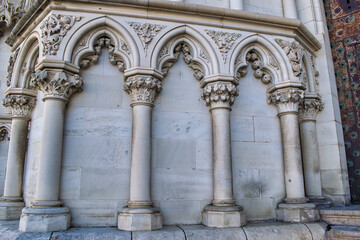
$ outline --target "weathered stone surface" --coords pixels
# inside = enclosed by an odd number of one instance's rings
[[[278,207],[276,210],[276,219],[281,221],[294,223],[297,222],[299,223],[314,222],[318,221],[320,218],[319,211],[315,208],[315,204],[307,203],[302,204],[298,204],[280,203],[279,205],[278,203]]]
[[[123,210],[119,211],[118,216],[118,229],[122,230],[131,231],[148,231],[157,230],[162,228],[162,217],[158,209],[134,209],[126,208]]]
[[[210,205],[204,208],[202,216],[204,225],[209,227],[222,228],[233,228],[242,226],[246,225],[246,215],[244,211],[243,212],[242,207],[235,206],[227,207],[221,207]]]
[[[328,209],[320,209],[320,215],[322,220],[331,225],[343,225],[356,226],[360,226],[360,207],[358,206],[355,206],[351,207],[335,207]]]
[[[328,240],[343,240],[347,239],[356,240],[360,239],[360,228],[357,226],[335,226],[331,228],[331,229],[326,235]]]
[[[17,220],[20,218],[21,212],[24,206],[24,203],[22,202],[0,202],[0,220]]]
[[[121,231],[120,231],[115,228],[72,228],[65,232],[54,232],[50,240],[131,240],[131,232]]]
[[[150,231],[143,231],[133,232],[132,235],[132,240],[163,240],[167,239],[172,240],[186,240],[185,235],[181,228],[180,228],[176,226],[164,226],[162,229],[154,231],[148,232]]]
[[[188,240],[217,240],[221,239],[242,240],[247,240],[246,236],[244,233],[243,229],[239,228],[227,228],[225,229],[209,228],[202,225],[189,225],[191,226],[183,225],[185,226],[180,226],[184,231]]]
[[[327,224],[323,222],[318,222],[320,223],[306,223],[304,224],[310,231],[314,240],[324,240],[326,239],[327,225]]]
[[[24,233],[19,231],[19,224],[18,226],[19,221],[0,221],[0,239],[5,240],[15,240],[13,239],[20,240],[34,240],[32,239],[41,240],[49,240],[51,235],[51,232],[45,233]]]

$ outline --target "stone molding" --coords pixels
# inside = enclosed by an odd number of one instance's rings
[[[1,5],[0,8],[0,36],[1,38],[6,30],[7,29],[11,29],[23,15],[24,13],[23,4],[24,6],[24,0],[20,1],[19,5],[15,5],[7,0],[3,0]]]
[[[49,76],[50,74],[46,71],[38,70],[36,73],[32,74],[30,82],[31,85],[37,88],[43,92],[45,96],[44,99],[49,98],[58,98],[68,100],[73,93],[79,91],[83,90],[83,82],[80,76],[76,75],[72,76],[72,81],[69,81],[68,76],[63,72],[56,72],[51,79]]]
[[[203,88],[202,99],[205,100],[207,106],[210,106],[211,108],[218,107],[226,107],[228,108],[233,105],[234,101],[235,101],[235,97],[239,95],[239,92],[234,83],[228,82],[215,82],[213,83],[209,83]]]
[[[125,68],[125,63],[123,59],[115,53],[115,46],[113,42],[109,37],[105,36],[102,37],[100,37],[96,42],[95,40],[94,49],[95,50],[93,55],[88,55],[81,60],[80,60],[79,64],[80,68],[85,69],[87,69],[91,64],[95,64],[98,62],[101,50],[105,47],[109,50],[109,60],[111,64],[116,66],[120,70],[118,71],[124,72]],[[122,50],[128,54],[130,54],[130,51],[127,45],[124,41],[121,41],[120,46]]]
[[[251,64],[252,69],[254,70],[254,74],[255,78],[260,78],[264,84],[268,84],[272,82],[272,78],[271,75],[265,72],[264,71],[264,65],[259,55],[254,51],[249,51],[246,55],[246,61]],[[248,66],[240,68],[237,72],[237,76],[235,76],[239,79],[247,74],[247,67]],[[277,62],[273,61],[274,64],[277,64],[275,63]],[[237,63],[238,62],[234,63],[237,64]]]
[[[174,48],[174,52],[175,60],[170,60],[164,63],[161,70],[163,74],[163,76],[166,76],[168,72],[173,65],[177,60],[179,58],[180,54],[183,55],[184,59],[185,62],[190,69],[194,72],[194,76],[197,80],[201,81],[204,77],[205,75],[203,67],[199,64],[194,61],[194,57],[192,53],[191,48],[187,43],[183,42],[181,42]],[[169,46],[165,46],[162,50],[160,55],[160,59],[162,57],[161,54],[164,54],[169,51],[169,49],[168,51]],[[204,56],[206,57],[205,53]]]
[[[51,15],[45,20],[40,25],[43,48],[43,52],[42,55],[56,55],[59,48],[62,40],[68,32],[76,22],[81,20],[81,17],[76,16],[64,15],[59,14],[55,15]]]
[[[321,99],[307,99],[305,98],[301,103],[299,107],[299,119],[300,121],[304,121],[308,120],[311,121],[315,121],[316,119],[316,115],[321,111],[324,109],[324,104]]]
[[[148,75],[136,75],[127,78],[124,85],[124,91],[129,94],[131,95],[132,103],[132,105],[137,104],[142,104],[149,105],[153,106],[154,101],[157,94],[161,92],[162,88],[162,85],[160,80],[152,76]]]
[[[19,47],[18,49],[16,49],[14,53],[9,57],[9,64],[7,70],[8,74],[7,77],[7,81],[6,83],[7,87],[10,87],[11,83],[12,77],[14,66],[15,63],[20,49]]]
[[[144,48],[148,48],[147,47],[151,42],[156,35],[163,29],[167,26],[163,25],[146,23],[131,22],[127,22],[133,29],[136,33],[140,39],[143,44]]]
[[[224,63],[226,63],[227,55],[227,54],[230,50],[236,40],[241,37],[241,34],[237,33],[232,33],[228,32],[218,31],[213,30],[205,29],[205,31],[212,39],[215,43],[219,49],[222,55]]]
[[[279,112],[279,113],[292,112],[298,112],[298,107],[304,97],[304,91],[300,89],[294,88],[286,88],[284,89],[279,89],[268,95],[268,101],[267,99],[268,104],[274,104],[278,106]]]
[[[288,41],[276,38],[275,40],[278,44],[285,52],[290,62],[295,77],[299,77],[302,72],[302,58],[304,54],[304,50],[300,44],[298,42],[294,41]]]
[[[21,118],[30,118],[31,116],[32,109],[33,109],[36,103],[36,98],[31,96],[23,95],[7,95],[3,100],[3,105],[8,108],[12,111],[12,117]]]

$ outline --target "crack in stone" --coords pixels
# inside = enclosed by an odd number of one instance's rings
[[[184,234],[185,238],[185,240],[188,240],[186,233],[183,228],[182,229],[179,225],[175,225],[182,230]]]

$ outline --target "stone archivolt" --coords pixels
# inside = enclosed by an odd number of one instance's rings
[[[298,42],[294,41],[292,41],[292,42],[276,38],[275,40],[278,44],[285,52],[291,64],[293,72],[295,77],[299,77],[302,72],[302,60],[304,52],[304,50]]]
[[[23,95],[7,95],[3,100],[3,105],[8,108],[11,109],[12,113],[12,117],[26,118],[30,118],[32,109],[35,106],[36,100],[34,97]]]
[[[56,72],[50,81],[49,75],[47,71],[39,70],[31,76],[30,84],[35,87],[39,88],[45,95],[45,97],[55,97],[62,98],[68,100],[71,95],[75,92],[83,90],[83,81],[79,75],[73,75],[73,81],[69,82],[67,75],[63,72]]]
[[[305,98],[300,105],[299,110],[299,117],[300,121],[309,120],[316,120],[316,115],[321,111],[324,109],[324,104],[321,99],[307,99]]]
[[[43,56],[48,55],[56,55],[58,50],[59,50],[60,44],[63,38],[76,22],[81,20],[81,17],[66,15],[61,15],[51,15],[48,19],[44,20],[40,26],[41,30],[41,34],[43,46]]]
[[[104,37],[101,37],[96,41],[94,45],[94,49],[95,51],[93,55],[89,55],[85,57],[80,61],[79,66],[83,69],[87,69],[91,64],[95,64],[98,62],[100,54],[102,48],[106,47],[109,51],[109,59],[110,63],[114,65],[122,72],[125,70],[125,64],[122,58],[116,54],[115,53],[115,46],[111,39],[106,36],[102,36]],[[127,45],[124,41],[121,41],[121,42],[120,46],[122,50],[128,54],[130,54],[130,51]]]
[[[7,87],[10,87],[13,71],[15,62],[17,58],[20,48],[19,48],[17,49],[16,49],[14,53],[10,56],[9,60],[9,64],[7,70],[8,74],[7,77],[7,81],[6,83]]]
[[[132,76],[127,78],[124,85],[124,91],[131,95],[132,103],[132,104],[141,103],[146,103],[152,105],[157,94],[161,92],[162,86],[161,81],[158,79],[152,76],[146,75],[135,75],[137,76]]]
[[[239,92],[235,85],[235,84],[228,82],[216,82],[214,83],[210,83],[205,86],[203,90],[202,97],[205,101],[206,105],[210,106],[212,103],[216,103],[220,102],[225,103],[229,103],[230,107],[234,102],[235,101],[235,97],[239,95]]]
[[[226,63],[227,54],[230,50],[236,40],[241,37],[241,34],[237,33],[232,33],[228,32],[218,31],[206,29],[205,31],[213,40],[219,49],[222,55],[224,63]]]

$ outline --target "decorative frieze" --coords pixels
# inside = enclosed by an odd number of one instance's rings
[[[299,117],[300,121],[311,120],[316,120],[316,115],[321,111],[324,109],[324,103],[320,100],[322,99],[307,99],[305,98],[301,103],[299,107]]]
[[[10,87],[13,71],[15,62],[17,58],[20,48],[19,48],[17,49],[16,49],[14,53],[10,56],[9,60],[9,64],[7,70],[8,74],[7,77],[7,81],[6,83],[7,87]]]
[[[203,101],[204,99],[206,103],[206,105],[210,106],[214,103],[230,104],[229,105],[229,106],[233,105],[234,101],[235,101],[235,97],[239,95],[239,91],[238,90],[234,84],[229,82],[216,82],[214,83],[210,83],[205,86],[203,90],[202,97]]]
[[[299,77],[302,72],[302,60],[304,52],[304,50],[298,42],[294,41],[292,41],[292,42],[280,39],[275,39],[275,40],[278,44],[285,52],[291,64],[293,72],[295,77]]]
[[[300,104],[304,97],[304,91],[300,89],[292,88],[284,88],[286,89],[281,89],[277,90],[269,95],[267,100],[268,104],[273,104],[277,105],[279,109],[279,113],[288,112],[297,112],[298,110],[299,102]]]
[[[161,92],[162,88],[162,85],[160,80],[152,76],[146,75],[136,75],[127,78],[124,85],[124,91],[131,95],[132,101],[133,104],[142,103],[153,105],[156,95]]]
[[[79,63],[80,68],[84,69],[88,68],[91,64],[95,64],[98,62],[100,54],[102,48],[106,47],[109,51],[109,60],[112,65],[115,65],[122,73],[125,69],[125,64],[122,58],[116,54],[115,53],[115,46],[110,38],[106,36],[102,37],[101,37],[95,42],[94,47],[95,51],[93,55],[88,55],[82,59]],[[130,54],[130,50],[125,42],[121,41],[120,48],[125,52],[129,54]]]
[[[36,73],[32,74],[30,82],[31,85],[39,89],[44,92],[45,98],[51,97],[62,98],[68,100],[71,95],[75,92],[83,90],[83,82],[80,76],[76,75],[72,76],[72,80],[70,81],[67,76],[64,72],[56,72],[51,79],[49,76],[50,74],[46,71],[38,70]]]
[[[33,107],[34,108],[36,101],[35,97],[24,95],[7,95],[3,100],[3,105],[8,108],[12,111],[12,117],[23,118],[30,118]]]
[[[205,31],[213,40],[219,49],[222,55],[225,64],[226,62],[227,54],[233,45],[236,40],[240,37],[241,37],[241,34],[237,33],[232,33],[228,32],[218,31],[206,29]]]
[[[165,25],[154,24],[146,23],[128,22],[128,23],[134,30],[139,37],[142,42],[144,46],[144,48],[148,48],[147,47],[153,39],[160,31],[166,27]]]
[[[56,55],[58,50],[59,50],[60,44],[62,40],[70,29],[73,27],[76,22],[81,20],[81,17],[76,16],[62,15],[53,15],[49,16],[46,20],[44,20],[40,26],[40,28],[42,31],[41,38],[42,36],[43,52],[43,56],[48,55]]]
[[[24,13],[23,6],[24,4],[22,0],[17,6],[7,0],[3,0],[2,2],[1,0],[0,13],[0,37],[3,36],[3,35],[6,30],[6,28],[12,28],[16,23],[23,15]]]

